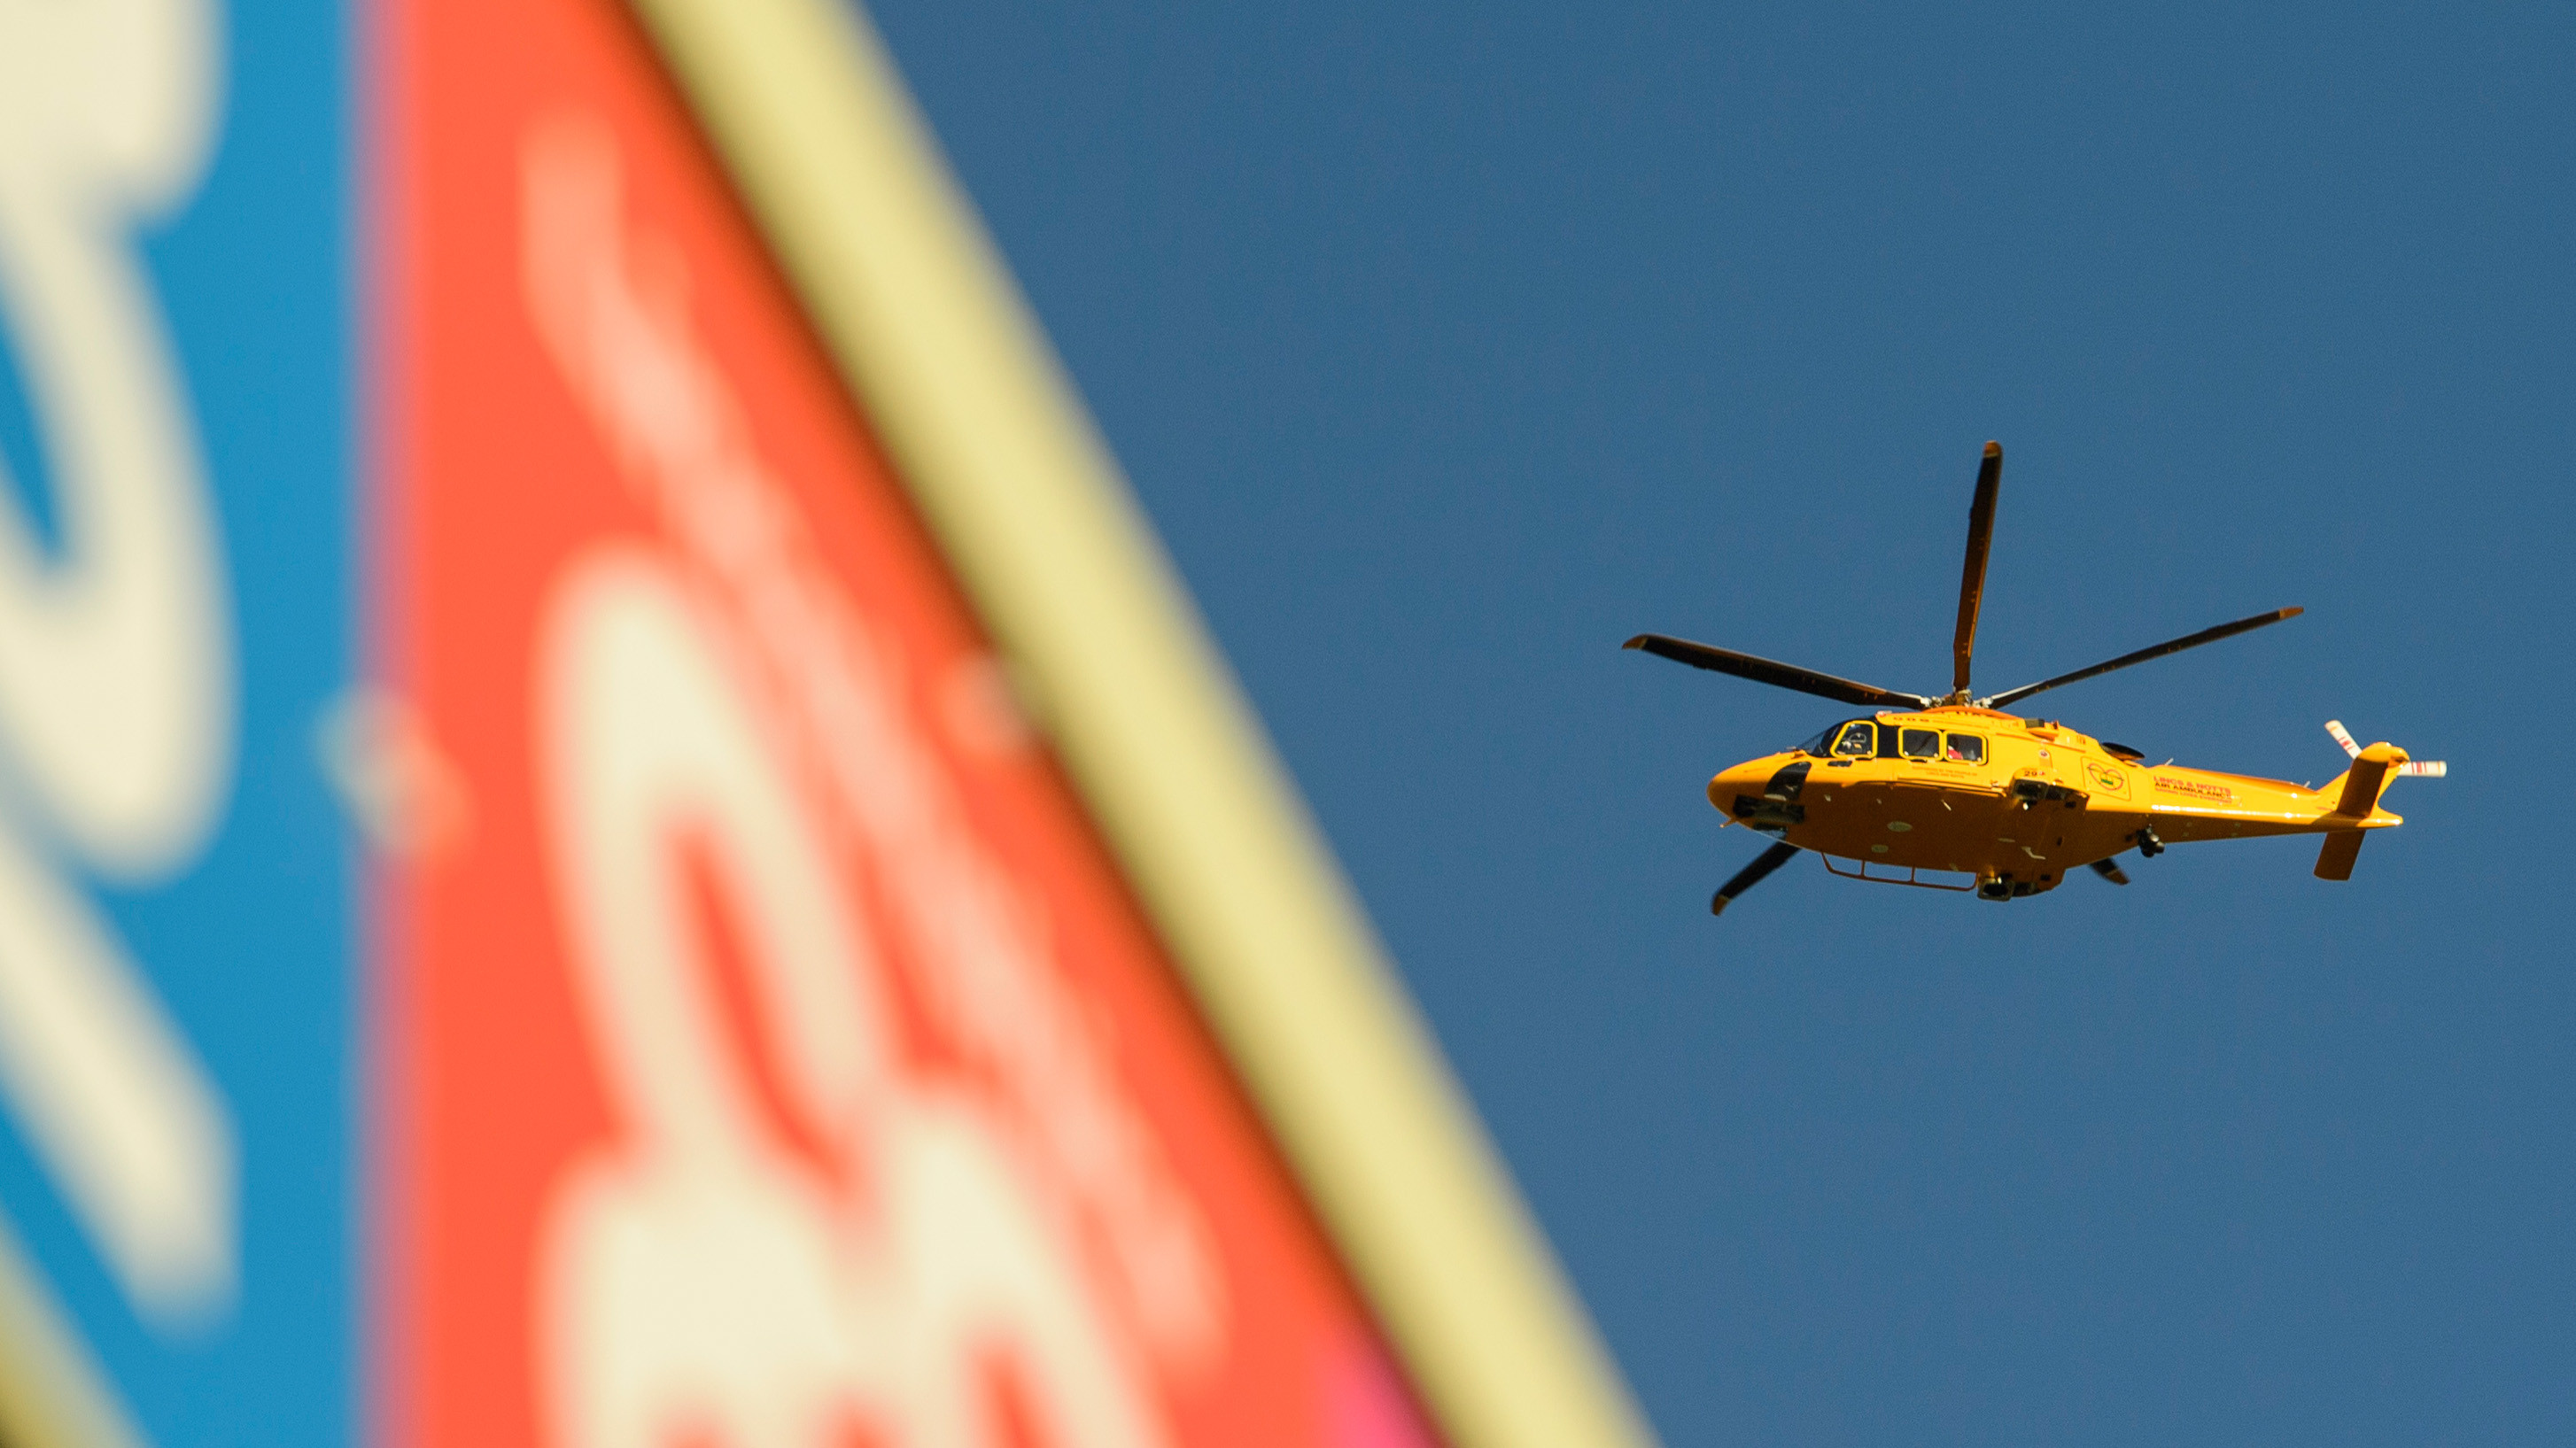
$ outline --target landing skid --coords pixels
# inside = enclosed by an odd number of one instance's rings
[[[1889,875],[1874,875],[1869,873],[1870,862],[1864,860],[1854,861],[1859,867],[1858,871],[1848,872],[1835,868],[1832,857],[1819,852],[1818,856],[1829,872],[1840,878],[1876,883],[1907,886],[1954,892],[1971,892],[1976,888],[1972,875],[1970,884],[1949,884],[1936,881],[1924,881],[1919,878],[1920,867],[1907,867],[1907,877],[1899,878]],[[1936,870],[1936,874],[1967,873]]]

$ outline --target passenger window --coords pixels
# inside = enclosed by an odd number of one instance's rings
[[[1846,725],[1835,744],[1834,754],[1844,757],[1865,757],[1875,752],[1875,726],[1866,721],[1855,721]]]
[[[1982,763],[1984,759],[1984,741],[1980,736],[1952,733],[1947,736],[1948,744],[1945,757],[1952,762]]]
[[[1941,757],[1941,735],[1937,730],[1907,728],[1902,731],[1901,753],[1909,759],[1935,760]]]

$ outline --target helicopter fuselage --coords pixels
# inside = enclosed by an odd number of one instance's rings
[[[2060,724],[1968,705],[1947,705],[1919,711],[1885,711],[1846,720],[1798,748],[1733,765],[1709,781],[1708,799],[1727,818],[1800,848],[1861,866],[1838,874],[1975,891],[1987,899],[2007,899],[2051,890],[2073,871],[2136,848],[2153,855],[2169,844],[2286,834],[2379,829],[2403,823],[2376,803],[2381,783],[2375,772],[2365,800],[2346,800],[2342,776],[2318,790],[2275,779],[2146,763],[2142,759]],[[2373,745],[2371,755],[2385,765],[2407,757],[2389,745]],[[1974,884],[1920,878],[1926,872],[1972,877]]]

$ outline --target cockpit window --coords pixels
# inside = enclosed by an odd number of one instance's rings
[[[1905,758],[1932,760],[1941,757],[1941,736],[1938,730],[1906,728],[1901,731],[1901,753]]]
[[[1944,757],[1950,761],[1970,763],[1983,763],[1985,751],[1982,737],[1970,734],[1952,733],[1947,736],[1947,747]]]
[[[1820,757],[1826,753],[1827,742],[1835,735],[1838,726],[1829,726],[1795,747],[1797,752]]]
[[[1863,757],[1873,754],[1876,748],[1875,725],[1866,721],[1853,721],[1843,726],[1834,746],[1834,754],[1845,757]]]

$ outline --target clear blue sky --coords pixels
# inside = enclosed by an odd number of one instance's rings
[[[2166,7],[2138,20],[2068,10],[1552,6],[1050,7],[996,0],[883,0],[878,20],[1660,1430],[1670,1443],[2532,1443],[2576,1436],[2576,988],[2567,941],[2570,653],[2575,11]],[[1617,650],[1637,630],[1671,631],[1909,690],[1943,688],[1965,512],[1980,444],[2008,450],[1979,681],[2005,687],[2283,603],[2311,610],[2297,622],[2050,696],[2047,712],[2162,759],[2319,781],[2341,768],[2324,719],[2453,763],[2448,781],[2403,781],[2349,886],[2312,880],[2312,840],[2196,846],[2012,905],[1837,882],[1801,861],[1715,923],[1705,898],[1762,843],[1718,824],[1702,782],[1846,711]]]

